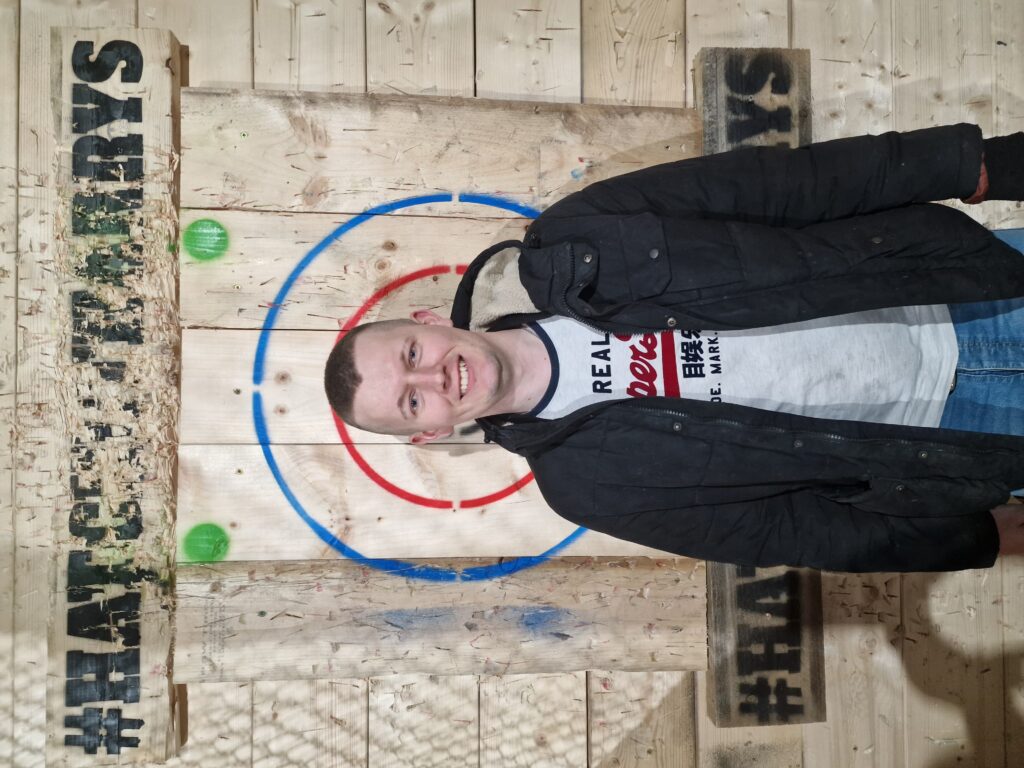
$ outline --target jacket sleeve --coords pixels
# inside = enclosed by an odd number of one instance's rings
[[[777,565],[855,572],[882,571],[937,571],[989,567],[994,562],[999,546],[997,529],[991,514],[985,513],[952,517],[895,517],[864,511],[804,490],[748,502],[686,507],[583,517],[572,520],[585,527],[672,553],[702,559],[765,567]]]
[[[962,124],[906,132],[839,139],[798,148],[768,147],[747,148],[659,165],[591,184],[552,206],[542,216],[548,218],[597,214],[623,214],[653,212],[663,216],[699,217],[794,227],[922,202],[969,197],[977,188],[982,156],[982,133],[976,125]]]

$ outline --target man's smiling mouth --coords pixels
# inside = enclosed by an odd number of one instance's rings
[[[459,389],[460,399],[464,398],[467,391],[469,378],[468,368],[464,360],[460,357],[458,360],[459,384]]]

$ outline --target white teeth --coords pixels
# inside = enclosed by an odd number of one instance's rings
[[[458,362],[459,378],[459,386],[460,398],[465,396],[468,385],[468,371],[465,362],[460,358]]]

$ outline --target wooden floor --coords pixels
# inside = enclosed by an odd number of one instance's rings
[[[19,153],[31,145],[32,127],[18,118],[19,42],[54,26],[150,26],[171,29],[190,50],[189,85],[360,91],[682,107],[691,101],[690,62],[701,46],[810,47],[815,139],[968,120],[980,124],[988,136],[1024,129],[1024,3],[1012,0],[533,0],[390,0],[381,3],[358,0],[0,0],[0,301],[0,427],[11,435],[17,387],[16,293],[19,218],[29,215],[11,191],[41,182],[18,175]],[[592,671],[529,676],[467,677],[420,676],[289,682],[260,681],[189,684],[187,744],[172,764],[204,766],[689,766],[1024,766],[1024,561],[1006,561],[987,571],[934,575],[828,575],[824,578],[829,721],[823,724],[723,731],[711,725],[704,714],[702,674]],[[46,582],[49,525],[12,511],[17,467],[13,436],[0,449],[0,595],[0,764],[42,765],[46,674],[46,616],[30,615],[24,597]],[[1020,206],[989,204],[971,212],[993,227],[1024,227]],[[37,63],[20,57],[21,77]]]

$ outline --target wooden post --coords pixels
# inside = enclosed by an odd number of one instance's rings
[[[19,381],[18,428],[30,460],[18,477],[20,514],[47,515],[54,534],[50,583],[37,586],[50,592],[46,764],[93,765],[98,762],[163,760],[175,751],[169,672],[173,497],[179,332],[176,317],[177,174],[179,45],[168,31],[115,29],[54,29],[50,51],[55,155],[46,199],[53,217],[48,246],[21,276],[18,295],[26,301],[19,322],[20,345],[30,361],[24,382]]]
[[[774,568],[745,568],[719,563],[708,563],[709,674],[708,710],[718,727],[819,722],[825,719],[821,581],[819,572],[804,569]],[[810,59],[808,50],[703,48],[695,59],[696,104],[704,123],[704,154],[710,154],[740,147],[772,145],[799,146],[811,142],[810,97]]]

